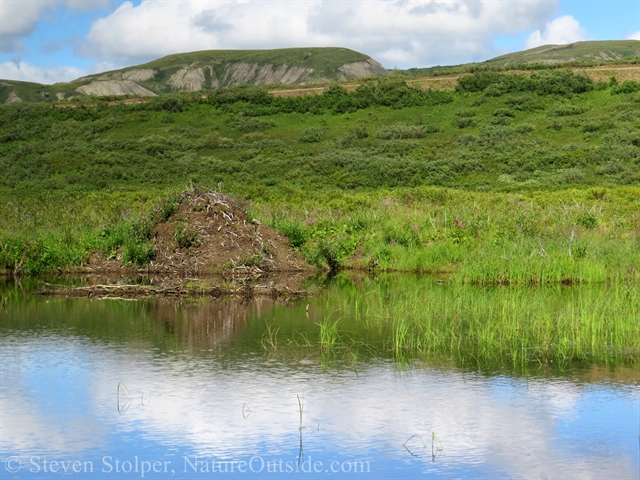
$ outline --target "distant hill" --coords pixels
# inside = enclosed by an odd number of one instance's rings
[[[120,95],[153,96],[164,93],[206,90],[245,84],[268,85],[272,84],[299,85],[350,80],[367,77],[388,75],[388,71],[379,63],[367,55],[344,48],[321,48],[315,47],[266,50],[221,50],[203,51],[170,55],[145,64],[83,77],[71,82],[48,85],[4,80],[0,81],[0,103],[9,103],[19,101],[53,101],[80,95]]]
[[[614,41],[585,41],[562,45],[546,45],[523,51],[508,54],[493,58],[483,62],[448,66],[439,66],[423,68],[416,68],[400,71],[400,74],[411,76],[431,75],[446,72],[466,71],[471,67],[508,67],[512,66],[516,67],[530,65],[554,65],[567,63],[583,63],[594,64],[623,63],[629,61],[637,61],[640,56],[640,40],[616,40]]]
[[[602,62],[632,60],[640,56],[640,40],[620,40],[618,41],[586,41],[563,45],[546,45],[523,51],[496,57],[483,63],[487,65],[502,66],[529,64],[551,64],[577,62]]]

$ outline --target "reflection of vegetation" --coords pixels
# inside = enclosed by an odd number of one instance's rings
[[[621,284],[605,286],[597,285],[566,287],[479,287],[440,283],[427,276],[382,276],[349,280],[341,273],[329,283],[325,293],[315,298],[278,304],[268,300],[171,301],[167,300],[122,301],[54,300],[43,301],[28,295],[33,285],[3,287],[1,291],[0,324],[4,332],[48,328],[60,335],[77,335],[99,341],[179,352],[186,350],[197,356],[216,354],[247,358],[238,354],[268,352],[296,366],[301,358],[323,362],[340,362],[348,368],[361,372],[372,359],[393,359],[400,363],[416,361],[499,371],[506,369],[517,372],[570,370],[575,367],[601,365],[612,373],[618,367],[638,369],[640,359],[640,326],[637,321],[640,310],[640,292],[633,286]]]
[[[278,333],[280,329],[279,327],[274,329],[273,327],[273,323],[266,322],[266,329],[259,341],[260,344],[265,351],[273,351],[277,350],[278,344]]]

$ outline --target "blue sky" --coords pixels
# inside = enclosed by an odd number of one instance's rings
[[[236,49],[279,48],[299,46],[341,46],[367,53],[389,68],[423,67],[485,60],[494,56],[550,43],[559,44],[583,40],[640,39],[640,0],[575,1],[559,0],[526,0],[516,1],[480,0],[193,0],[0,0],[0,78],[51,83],[71,80],[83,75],[142,63],[172,53],[209,49]]]

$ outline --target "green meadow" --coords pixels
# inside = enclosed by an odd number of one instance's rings
[[[404,271],[440,273],[447,282],[482,284],[537,284],[618,283],[640,279],[640,82],[600,83],[561,69],[524,75],[482,71],[461,78],[455,92],[419,90],[396,78],[365,81],[352,93],[335,84],[320,95],[282,98],[254,86],[158,97],[143,103],[127,103],[126,99],[90,98],[58,104],[16,104],[0,106],[0,267],[22,274],[64,271],[81,265],[94,250],[108,256],[123,250],[125,259],[142,267],[152,256],[153,226],[171,211],[176,192],[199,185],[236,196],[254,217],[284,233],[310,263],[329,269],[357,268],[375,271]]]

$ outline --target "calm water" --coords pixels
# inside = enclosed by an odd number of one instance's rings
[[[635,360],[612,363],[594,358],[563,366],[518,369],[498,364],[472,367],[449,354],[410,357],[401,362],[391,354],[365,346],[327,351],[317,347],[318,321],[329,316],[348,316],[343,297],[366,284],[330,284],[323,295],[307,300],[279,304],[265,299],[204,301],[54,299],[30,296],[29,288],[4,285],[0,314],[1,478],[37,479],[42,478],[269,478],[308,477],[409,478],[422,474],[436,478],[639,478],[639,370]],[[277,341],[276,348],[263,348],[258,340],[268,338]],[[554,305],[562,301],[564,293],[550,292]],[[277,335],[265,337],[270,328]]]

